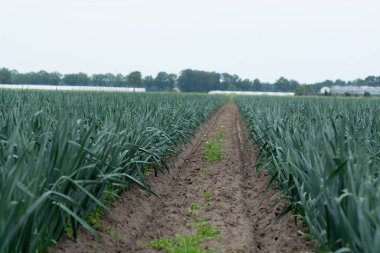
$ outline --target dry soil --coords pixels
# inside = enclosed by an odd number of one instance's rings
[[[55,249],[59,252],[155,252],[151,250],[141,249],[141,245],[147,243],[156,238],[171,237],[184,232],[185,226],[193,221],[193,217],[188,215],[188,209],[193,202],[205,207],[197,211],[197,215],[211,221],[212,225],[220,227],[221,231],[221,240],[212,242],[207,246],[217,248],[222,252],[305,252],[313,250],[313,243],[299,233],[304,227],[299,222],[298,228],[295,224],[293,218],[288,215],[283,218],[277,223],[273,224],[275,218],[284,207],[279,201],[280,195],[274,188],[263,194],[270,177],[266,174],[257,172],[253,169],[258,152],[249,140],[247,128],[240,115],[237,106],[233,103],[229,103],[223,107],[197,131],[191,143],[182,153],[184,159],[172,159],[173,168],[169,174],[149,178],[148,182],[158,196],[150,196],[136,186],[125,193],[112,207],[111,211],[105,214],[103,218],[107,231],[100,233],[103,243],[99,242],[86,231],[81,231],[78,241],[68,238],[64,238]],[[212,163],[205,160],[205,144],[219,132],[223,131],[223,141],[224,157],[220,162]],[[205,201],[204,192],[208,192],[211,198]]]

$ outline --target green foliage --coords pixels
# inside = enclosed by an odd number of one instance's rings
[[[90,77],[87,74],[83,73],[79,73],[77,74],[68,74],[64,75],[62,79],[62,83],[65,85],[80,85],[85,86],[89,85],[90,81]]]
[[[173,90],[177,77],[175,74],[169,74],[165,72],[159,72],[154,80],[155,86],[159,86],[157,88],[160,90],[170,91]]]
[[[256,79],[252,81],[248,79],[242,79],[237,75],[233,75],[226,73],[222,73],[210,72],[198,70],[187,69],[183,70],[177,80],[180,89],[185,92],[207,92],[213,90],[247,91],[266,91],[277,92],[275,91],[284,92],[292,91],[301,85],[295,80],[289,80],[281,76],[274,84],[260,82],[260,80]]]
[[[206,142],[205,147],[205,159],[210,162],[218,162],[222,160],[224,155],[223,146],[222,148],[223,135],[223,131],[220,130],[215,137],[214,137]]]
[[[196,228],[196,232],[191,235],[186,235],[180,234],[173,238],[162,238],[151,241],[149,244],[145,245],[145,248],[149,248],[157,250],[162,250],[169,253],[204,253],[215,252],[216,250],[210,248],[206,248],[202,245],[206,242],[214,240],[214,239],[221,240],[221,238],[217,237],[221,231],[219,227],[212,227],[209,221],[203,220],[191,225]]]
[[[199,125],[220,106],[227,101],[227,97],[191,95],[99,93],[69,92],[29,92],[1,91],[0,97],[0,183],[0,252],[29,252],[44,251],[48,245],[57,241],[67,231],[76,238],[80,225],[96,236],[96,231],[88,223],[97,224],[101,215],[97,212],[105,210],[118,194],[126,189],[133,183],[151,192],[144,179],[144,166],[150,166],[156,172],[165,172],[168,168],[165,162],[166,158],[177,154]]]
[[[11,84],[12,82],[12,76],[11,71],[5,68],[1,68],[0,71],[0,84]]]
[[[251,136],[260,147],[261,153],[258,166],[269,170],[273,180],[277,181],[279,186],[290,199],[289,205],[285,210],[294,210],[303,217],[322,250],[329,251],[339,250],[344,253],[348,249],[352,252],[379,252],[380,246],[380,179],[379,175],[380,161],[380,100],[341,98],[274,98],[252,97],[237,97],[235,99],[251,130]]]
[[[144,176],[148,176],[152,175],[155,171],[154,167],[147,165],[143,167],[143,170]]]
[[[310,85],[304,85],[302,86],[301,86],[294,90],[295,95],[301,96],[304,95],[310,95],[317,94],[319,91],[319,89],[316,89],[314,86]]]
[[[153,76],[148,76],[144,77],[143,81],[143,85],[146,89],[148,91],[173,91],[177,79],[177,75],[164,72],[159,72],[155,78],[151,77]]]
[[[134,71],[130,73],[129,74],[127,78],[127,81],[129,85],[134,86],[141,86],[142,82],[142,76],[141,72],[137,71]]]
[[[107,73],[105,74],[95,74],[91,76],[90,85],[95,86],[112,87],[110,86],[123,87],[127,86],[127,78],[121,74],[119,74],[115,75],[111,73]]]
[[[174,237],[170,238],[159,238],[152,241],[147,244],[143,245],[143,248],[150,249],[163,250],[164,252],[173,253],[183,252],[184,253],[203,253],[220,252],[216,250],[208,247],[204,243],[215,240],[219,242],[223,239],[220,237],[221,229],[218,227],[213,227],[210,221],[202,218],[197,215],[197,210],[203,208],[207,208],[207,205],[200,205],[196,203],[192,203],[188,209],[186,215],[192,217],[195,223],[187,224],[187,228],[196,230],[195,233],[189,234],[179,234]]]
[[[111,234],[111,228],[109,227],[103,222],[102,217],[107,210],[108,209],[106,209],[102,207],[96,207],[96,208],[87,214],[84,220],[86,221],[88,225],[89,225],[98,231],[100,231],[104,232],[108,234]],[[119,197],[118,190],[117,188],[111,185],[105,191],[101,201],[106,207],[110,207],[118,198]],[[69,235],[72,236],[72,234],[70,234],[70,229],[69,231]]]
[[[208,191],[206,191],[202,193],[202,198],[206,201],[210,201],[212,198],[212,193]]]
[[[148,76],[143,77],[141,72],[135,70],[128,75],[105,73],[101,73],[90,75],[83,73],[63,75],[57,72],[48,72],[43,70],[36,72],[20,73],[15,70],[9,70],[3,67],[0,71],[0,83],[13,84],[32,84],[65,85],[102,86],[111,87],[144,86],[147,91],[172,91],[176,85],[184,92],[207,92],[213,90],[254,91],[275,92],[290,92],[294,91],[297,95],[319,95],[319,92],[322,87],[330,87],[334,85],[343,86],[349,85],[358,86],[380,86],[380,76],[369,76],[364,79],[356,79],[352,81],[343,81],[339,79],[334,81],[326,80],[322,82],[306,84],[301,84],[294,80],[288,79],[281,77],[273,83],[265,83],[257,79],[252,80],[240,78],[237,74],[220,73],[188,69],[182,70],[178,79],[176,74],[167,73],[163,71],[159,72],[156,77]]]
[[[96,230],[99,231],[109,234],[111,233],[111,228],[106,225],[102,219],[104,212],[102,209],[98,208],[88,214],[84,219],[87,223],[89,225]]]
[[[207,92],[211,90],[217,90],[220,83],[220,74],[213,72],[200,71],[196,70],[186,69],[187,70],[183,70],[178,78],[178,84],[181,91],[186,92]]]
[[[202,207],[196,203],[192,203],[188,209],[186,213],[186,215],[191,217],[196,215],[196,211]]]
[[[285,92],[289,92],[293,91],[298,87],[301,85],[296,81],[294,80],[287,80],[286,78],[282,77],[280,77],[274,84],[275,90],[278,91]]]

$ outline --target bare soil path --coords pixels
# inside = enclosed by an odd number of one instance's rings
[[[264,195],[264,189],[270,177],[264,173],[258,173],[252,169],[258,152],[249,141],[247,128],[240,116],[237,106],[233,103],[229,103],[219,110],[194,137],[193,144],[182,153],[188,162],[184,162],[179,159],[174,162],[174,168],[169,175],[161,175],[156,178],[150,178],[149,183],[159,197],[149,196],[136,187],[126,193],[113,206],[111,212],[105,215],[104,220],[108,228],[106,232],[101,233],[104,243],[99,242],[86,232],[82,232],[77,242],[67,238],[63,239],[57,247],[57,252],[154,252],[156,251],[141,248],[141,245],[148,243],[154,239],[172,237],[181,233],[187,233],[187,225],[192,223],[194,218],[189,213],[189,206],[196,204],[203,207],[196,211],[198,216],[211,221],[212,226],[220,228],[220,240],[209,242],[207,246],[218,249],[223,252],[304,252],[312,250],[312,243],[298,233],[298,229],[291,217],[286,216],[276,224],[271,224],[283,207],[280,203],[274,206],[280,196],[272,188]],[[205,144],[221,130],[223,134],[223,140],[224,158],[220,161],[213,164],[205,160]]]

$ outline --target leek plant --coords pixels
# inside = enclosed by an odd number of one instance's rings
[[[144,180],[144,168],[148,167],[153,168],[155,173],[164,172],[168,169],[165,159],[178,153],[199,125],[228,99],[219,96],[161,94],[132,94],[110,93],[9,91],[0,91],[0,252],[44,252],[49,245],[54,245],[69,227],[75,237],[78,233],[78,229],[81,225],[96,236],[96,232],[83,218],[97,208],[106,208],[104,200],[110,192],[120,193],[134,183],[150,191]]]
[[[261,149],[259,168],[265,168],[272,174],[271,184],[274,180],[289,198],[289,204],[285,209],[283,214],[291,210],[302,216],[309,227],[311,233],[319,244],[319,248],[324,251],[351,252],[361,252],[374,253],[380,251],[380,101],[375,99],[299,98],[249,97],[236,97],[236,101],[250,128],[252,138]]]

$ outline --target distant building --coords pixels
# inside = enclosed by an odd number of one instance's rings
[[[380,96],[380,87],[362,86],[332,86],[331,88],[327,87],[325,87],[321,88],[320,92],[321,94],[325,94],[326,90],[329,93],[337,95],[343,95],[347,94],[354,95],[359,95],[363,96],[366,92],[368,95],[368,93],[372,96]]]

